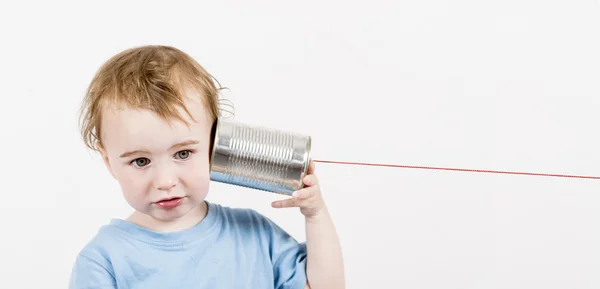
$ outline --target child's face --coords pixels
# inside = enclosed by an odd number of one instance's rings
[[[135,210],[150,216],[159,221],[171,221],[180,218],[204,201],[210,184],[209,167],[210,130],[212,125],[208,120],[203,106],[200,101],[190,100],[185,104],[197,122],[193,122],[182,110],[182,115],[189,121],[190,126],[176,120],[169,123],[150,111],[125,108],[119,109],[106,109],[103,114],[102,155],[112,175],[118,180],[126,200]],[[199,99],[197,95],[189,94],[190,99]]]

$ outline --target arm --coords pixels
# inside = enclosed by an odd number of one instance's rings
[[[345,288],[344,275],[343,260],[340,243],[332,220],[325,207],[320,214],[310,218],[306,217],[307,258],[307,274],[309,286],[307,288],[317,289],[324,288]]]
[[[301,212],[305,217],[307,248],[307,273],[308,283],[305,288],[312,289],[341,289],[345,288],[344,266],[340,242],[331,217],[323,200],[317,178],[314,173],[315,169],[313,161],[311,162],[308,174],[304,180],[305,188],[294,193],[292,198],[274,202],[273,206],[277,208],[290,207],[299,207]]]
[[[77,258],[72,270],[69,282],[68,289],[117,289],[112,273],[106,268],[108,266],[101,264],[101,263],[82,254],[79,254]]]

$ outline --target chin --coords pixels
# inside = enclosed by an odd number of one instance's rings
[[[181,207],[174,209],[168,210],[168,211],[160,209],[155,209],[151,212],[151,216],[158,220],[165,221],[172,221],[180,218],[184,216],[191,211],[192,207],[190,206],[181,206]]]

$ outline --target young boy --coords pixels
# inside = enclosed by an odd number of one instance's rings
[[[336,232],[321,194],[313,162],[304,181],[306,187],[285,200],[272,203],[275,208],[298,207],[305,218],[307,243],[299,243],[269,219],[250,209],[234,209],[205,201],[209,188],[209,155],[212,125],[219,115],[218,89],[207,72],[189,56],[176,48],[163,46],[144,46],[126,50],[109,59],[93,78],[82,107],[82,133],[87,146],[100,153],[108,170],[119,183],[126,201],[133,207],[134,213],[124,220],[114,219],[99,230],[97,234],[81,251],[77,257],[70,278],[70,289],[111,288],[179,288],[224,288],[329,289],[344,288],[344,273],[341,250]]]

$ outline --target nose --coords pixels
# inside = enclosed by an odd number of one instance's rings
[[[168,191],[175,187],[177,183],[177,175],[175,169],[167,165],[163,165],[159,167],[155,167],[154,186],[159,190]]]

